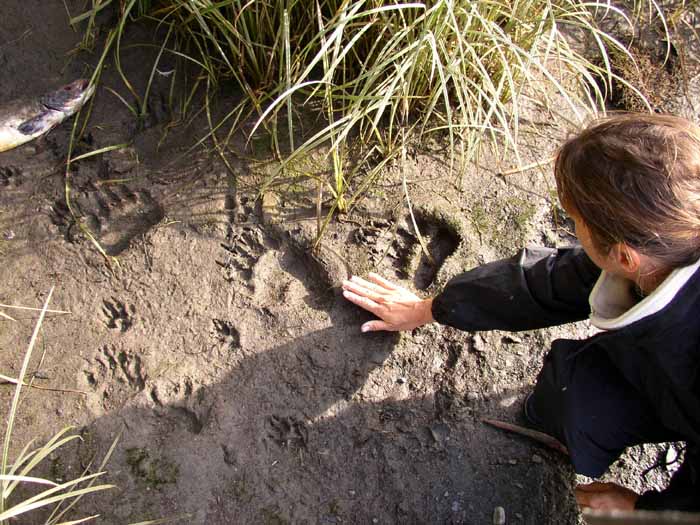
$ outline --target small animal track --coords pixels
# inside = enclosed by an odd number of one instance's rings
[[[104,321],[108,328],[113,329],[117,329],[125,333],[133,324],[133,317],[135,310],[133,305],[127,305],[114,298],[110,301],[103,301],[102,313]]]
[[[140,356],[134,353],[119,349],[111,345],[106,345],[93,357],[93,365],[83,371],[88,384],[97,392],[102,394],[104,408],[112,408],[120,406],[128,399],[145,388],[146,374]]]
[[[297,449],[306,448],[308,440],[308,430],[304,422],[300,421],[293,417],[271,415],[266,421],[268,429],[268,437],[281,447],[291,449]]]
[[[105,185],[97,189],[93,184],[85,191],[75,193],[71,202],[72,214],[64,199],[57,200],[52,207],[51,219],[68,242],[77,242],[81,228],[75,221],[80,221],[100,243],[108,255],[118,255],[127,249],[133,239],[145,233],[162,220],[164,216],[164,209],[151,196],[149,192],[144,190],[132,191],[128,186],[122,184],[113,186]]]
[[[7,166],[3,167],[0,167],[0,187],[17,187],[23,184],[23,178],[21,169],[13,166]]]
[[[240,336],[238,331],[232,323],[218,319],[213,319],[214,330],[215,336],[219,344],[226,345],[230,350],[234,350],[240,347]]]

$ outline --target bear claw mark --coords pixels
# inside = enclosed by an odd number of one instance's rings
[[[79,220],[98,241],[108,255],[115,256],[128,249],[133,239],[144,234],[163,219],[165,215],[164,208],[145,190],[132,191],[128,186],[121,184],[112,187],[104,186],[97,188],[93,186],[86,191],[76,193],[69,208],[64,198],[57,200],[52,207],[51,220],[58,228],[67,242],[74,243],[78,240],[76,227]]]
[[[445,261],[457,250],[462,238],[456,227],[432,213],[424,210],[415,210],[416,225],[431,257],[425,254],[410,216],[395,225],[393,238],[383,235],[382,231],[387,232],[390,228],[389,224],[382,224],[385,228],[370,227],[357,229],[354,236],[355,242],[368,246],[370,261],[379,273],[385,273],[390,269],[401,279],[407,279],[413,276],[414,286],[421,291],[432,285]]]
[[[265,240],[262,232],[259,228],[247,226],[232,234],[229,243],[220,245],[228,252],[225,262],[219,262],[226,274],[226,280],[230,282],[237,280],[241,280],[246,283],[250,282],[253,272],[252,268],[262,254],[265,250]]]
[[[428,288],[434,281],[445,260],[455,252],[460,242],[460,236],[448,225],[423,216],[418,222],[418,226],[424,238],[427,242],[427,251],[431,255],[432,261],[420,249],[420,259],[415,270],[414,277],[414,283],[417,289],[424,290]]]
[[[219,319],[214,319],[212,320],[214,327],[215,333],[218,343],[226,345],[231,351],[239,347],[240,347],[240,336],[238,331],[232,323]]]

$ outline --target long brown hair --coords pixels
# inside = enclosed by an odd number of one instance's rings
[[[691,264],[700,258],[700,128],[688,120],[670,115],[622,114],[599,120],[560,147],[555,164],[555,174],[560,200],[577,213],[589,229],[596,247],[606,254],[614,244],[623,243],[655,259],[664,267],[671,269]]]

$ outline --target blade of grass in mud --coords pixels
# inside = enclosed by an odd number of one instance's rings
[[[23,306],[15,305],[4,304],[0,303],[0,308],[7,308],[21,310],[41,312],[43,309],[39,308],[27,307]],[[46,311],[47,313],[64,314],[71,314],[70,311],[59,310],[47,309]]]
[[[74,163],[78,161],[108,152],[123,149],[128,147],[130,145],[127,143],[119,144],[108,146],[82,154],[76,157],[71,157],[71,163]]]
[[[21,391],[22,387],[33,349],[52,296],[54,289],[53,286],[49,292],[36,323],[18,376],[18,380],[8,416],[3,445],[2,462],[0,470],[0,474],[5,474],[7,470],[9,455],[9,449]],[[3,494],[0,498],[0,511],[4,510],[4,493],[8,484],[4,482],[2,484]]]
[[[75,26],[80,23],[80,22],[89,18],[93,18],[98,12],[110,5],[111,0],[103,0],[90,10],[70,19],[69,21],[70,25]]]
[[[86,493],[84,493],[73,499],[65,508],[61,510],[60,506],[65,500],[58,503],[47,520],[46,525],[55,525],[57,521],[61,519],[69,510],[75,506]],[[111,458],[123,434],[123,429],[115,438],[112,443],[97,469],[98,472],[102,472]],[[87,488],[91,488],[97,479],[96,476],[88,481]],[[82,474],[82,478],[84,479],[92,464],[92,461],[85,469]]]
[[[60,431],[47,443],[34,451],[25,457],[20,456],[16,461],[9,473],[11,474],[26,475],[28,474],[54,452],[66,444],[80,437],[73,435],[66,437],[61,437],[73,427],[66,427]],[[5,489],[5,494],[9,497],[18,484],[15,482],[7,485]]]
[[[14,468],[8,472],[9,449],[21,391],[29,362],[36,340],[53,292],[53,288],[51,288],[38,319],[31,337],[20,371],[8,417],[3,445],[2,462],[0,466],[0,474],[7,475],[14,475]],[[5,519],[1,517],[5,510],[6,506],[6,501],[10,494],[8,491],[10,485],[7,480],[3,480],[0,486],[0,523]]]
[[[69,492],[57,495],[51,495],[59,491],[64,490],[93,477],[103,474],[102,472],[76,480],[72,480],[66,483],[62,484],[40,493],[35,496],[24,501],[1,513],[0,514],[0,522],[48,505],[54,504],[64,500],[82,495],[101,491],[113,488],[116,486],[107,484],[81,489],[70,490]]]
[[[136,523],[131,523],[128,525],[158,525],[175,522],[181,520],[191,518],[191,514],[181,514],[179,515],[170,517],[162,518],[151,520],[143,521]]]
[[[148,108],[148,102],[150,91],[154,77],[157,68],[164,50],[170,38],[173,29],[173,25],[171,24],[168,29],[167,34],[160,48],[157,56],[152,67],[146,87],[143,98],[143,105],[139,114],[140,118],[145,118]]]
[[[85,523],[89,521],[93,520],[99,517],[101,515],[97,514],[80,519],[65,522],[61,522],[61,523],[56,525],[76,525],[81,523]]]

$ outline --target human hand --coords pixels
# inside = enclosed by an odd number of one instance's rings
[[[369,281],[356,276],[343,282],[343,294],[345,298],[377,316],[381,320],[375,320],[364,323],[361,328],[362,332],[385,330],[390,331],[410,330],[434,321],[431,310],[432,299],[421,299],[416,295],[408,290],[392,283],[375,273],[370,273],[368,277]]]
[[[578,504],[581,509],[589,508],[596,510],[634,510],[636,502],[639,496],[636,492],[621,486],[615,483],[608,483],[594,482],[590,484],[577,486],[575,490],[575,496]]]

